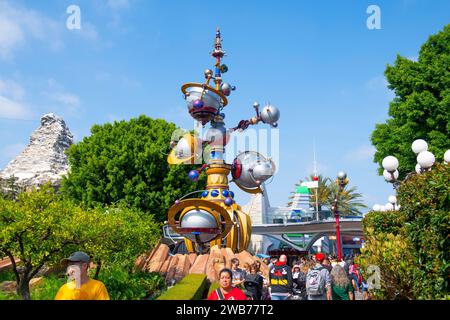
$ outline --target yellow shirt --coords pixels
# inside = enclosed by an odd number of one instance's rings
[[[65,284],[61,287],[56,295],[55,300],[110,300],[109,295],[105,286],[102,282],[94,279],[90,279],[85,283],[78,289],[75,288],[75,282],[73,281]]]

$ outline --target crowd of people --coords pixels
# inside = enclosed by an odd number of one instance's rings
[[[240,269],[240,261],[235,257],[231,262],[231,269],[226,268],[220,271],[219,278],[219,287],[209,295],[208,300],[370,300],[367,284],[360,269],[352,257],[346,257],[341,261],[332,256],[327,256],[323,253],[318,253],[312,256],[302,257],[289,264],[287,256],[282,254],[279,258],[264,259],[263,263],[267,264],[269,269],[268,277],[265,277],[261,269],[261,263],[257,261],[251,265],[246,262]]]

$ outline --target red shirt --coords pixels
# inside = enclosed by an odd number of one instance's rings
[[[239,289],[234,287],[233,288],[229,293],[225,293],[224,296],[225,300],[247,300],[247,296]],[[219,300],[219,298],[216,292],[216,290],[212,291],[208,298],[208,300]]]

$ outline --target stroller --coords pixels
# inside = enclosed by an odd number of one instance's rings
[[[259,283],[255,281],[251,280],[245,280],[243,284],[245,289],[244,292],[246,295],[248,300],[261,300],[262,294],[262,289]]]
[[[293,280],[293,293],[291,296],[290,300],[307,300],[306,287],[306,279],[303,275]]]

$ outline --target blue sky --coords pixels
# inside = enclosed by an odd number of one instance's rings
[[[213,66],[210,54],[217,25],[222,31],[224,48],[228,55],[224,61],[230,68],[223,78],[237,87],[226,109],[226,124],[231,127],[241,120],[253,116],[252,101],[271,102],[281,109],[279,171],[268,188],[271,205],[284,205],[296,182],[310,173],[313,167],[313,141],[315,141],[319,172],[332,177],[340,170],[347,171],[352,185],[356,185],[370,207],[376,203],[385,204],[393,189],[376,172],[377,166],[372,161],[373,150],[369,137],[376,124],[386,120],[389,102],[394,96],[387,88],[383,74],[386,65],[393,62],[397,54],[413,59],[417,58],[419,49],[429,36],[437,32],[450,22],[450,2],[417,0],[379,1],[229,1],[223,2],[197,1],[97,0],[44,1],[0,0],[0,168],[4,168],[28,143],[29,135],[38,127],[41,114],[52,112],[63,116],[77,141],[87,136],[92,125],[133,117],[143,114],[172,121],[184,128],[192,128],[193,124],[186,110],[180,90],[182,83],[203,81],[203,69]],[[73,3],[81,8],[81,30],[66,29],[67,7]],[[381,8],[381,30],[368,30],[366,8],[373,3]],[[237,201],[244,205],[250,196],[237,191]]]

